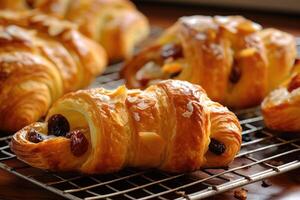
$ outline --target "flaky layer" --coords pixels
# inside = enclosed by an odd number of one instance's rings
[[[74,170],[89,173],[104,173],[117,171],[125,167],[156,168],[170,172],[181,172],[197,170],[202,167],[220,167],[228,165],[240,149],[241,141],[241,128],[235,115],[219,104],[211,101],[201,87],[182,81],[175,81],[169,80],[154,85],[144,90],[128,90],[123,86],[113,91],[98,89],[84,90],[68,94],[58,100],[49,111],[46,122],[33,124],[16,133],[13,138],[11,147],[18,157],[27,163],[36,167],[53,170]],[[49,121],[58,115],[64,116],[70,124],[70,133],[79,130],[89,130],[84,132],[85,137],[88,141],[88,148],[84,153],[76,157],[70,150],[70,137],[54,137],[34,143],[27,136],[35,130],[44,137],[49,134]],[[49,146],[57,142],[57,148],[51,146],[53,150],[50,157],[46,152]],[[31,157],[26,148],[35,152]],[[47,127],[43,129],[35,128],[40,126]],[[61,156],[54,156],[58,151]]]

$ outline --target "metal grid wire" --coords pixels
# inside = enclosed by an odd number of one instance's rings
[[[243,141],[240,153],[236,157],[234,161],[227,168],[211,169],[203,169],[191,173],[181,174],[170,174],[155,170],[149,170],[143,171],[136,169],[129,168],[113,174],[101,175],[87,175],[75,173],[57,173],[36,169],[18,160],[15,155],[11,152],[9,146],[10,136],[0,138],[0,168],[29,181],[39,186],[69,199],[77,200],[82,199],[88,200],[99,199],[110,199],[114,200],[121,199],[159,199],[163,200],[170,199],[199,199],[207,197],[238,187],[289,171],[300,167],[300,138],[296,139],[291,133],[278,133],[265,128],[261,114],[258,108],[254,108],[236,112],[237,115],[243,128],[242,137]],[[111,90],[124,83],[124,80],[120,79],[119,74],[121,64],[116,64],[109,67],[103,75],[97,78],[91,87],[101,86]],[[153,29],[152,35],[158,34],[161,29]],[[298,49],[298,55],[300,51],[300,39],[297,37]]]
[[[100,199],[159,199],[163,200],[168,199],[198,199],[208,197],[234,188],[270,177],[300,167],[300,138],[296,139],[292,137],[293,134],[286,133],[282,134],[273,132],[265,128],[263,122],[259,109],[255,108],[236,112],[243,129],[243,141],[241,150],[229,167],[220,169],[203,169],[195,172],[183,174],[170,174],[155,170],[149,170],[143,171],[136,169],[125,169],[117,173],[104,175],[95,175],[91,176],[75,173],[56,173],[33,168],[17,160],[14,154],[9,150],[9,137],[4,137],[0,138],[0,168],[5,170],[64,197],[70,199],[83,199],[87,200]],[[100,85],[111,90],[124,82],[119,77],[120,63],[112,66],[100,77],[95,82],[91,87],[99,86]]]

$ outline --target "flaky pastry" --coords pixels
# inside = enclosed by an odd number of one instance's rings
[[[6,11],[0,12],[0,130],[9,131],[16,131],[27,125],[36,121],[45,115],[52,103],[59,97],[68,92],[73,91],[86,86],[99,74],[104,70],[107,62],[107,57],[104,50],[95,42],[80,34],[74,26],[68,22],[55,19],[48,16],[34,13],[22,12],[19,13]]]
[[[58,100],[51,108],[46,118],[46,122],[38,122],[30,125],[17,132],[12,138],[11,149],[20,159],[32,166],[43,169],[69,171],[78,171],[86,173],[105,173],[117,171],[125,167],[154,168],[170,172],[182,172],[196,170],[202,167],[220,167],[227,166],[234,158],[240,148],[241,142],[241,129],[237,117],[226,108],[218,103],[211,101],[201,87],[184,81],[167,80],[149,87],[145,90],[128,90],[124,85],[111,92],[102,88],[78,91],[68,94]]]
[[[127,58],[133,54],[134,47],[148,35],[149,31],[149,26],[147,18],[137,10],[134,4],[128,0],[0,0],[0,8],[3,8],[15,10],[23,10],[34,9],[49,14],[54,15],[60,18],[70,20],[78,25],[81,32],[87,36],[99,42],[105,49],[110,59],[113,60]]]
[[[128,88],[143,88],[160,80],[170,78],[188,81],[200,85],[206,90],[208,95],[211,99],[233,108],[243,108],[258,105],[268,93],[279,85],[290,73],[296,57],[296,48],[294,36],[272,28],[262,29],[261,26],[240,16],[230,16],[226,17],[220,16],[211,17],[207,16],[192,16],[180,18],[177,23],[170,28],[152,45],[146,48],[126,63],[123,70],[122,74],[126,80]]]

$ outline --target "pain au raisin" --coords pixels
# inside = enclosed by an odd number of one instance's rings
[[[32,129],[28,132],[27,136],[27,140],[33,143],[38,143],[43,141],[43,138],[41,134],[37,131],[33,129]]]
[[[88,141],[84,134],[80,131],[82,130],[74,130],[70,132],[65,136],[68,138],[70,138],[71,142],[70,143],[71,152],[72,152],[74,156],[78,157],[84,154],[88,149]]]
[[[56,115],[51,116],[48,121],[48,134],[51,135],[60,136],[64,136],[69,132],[70,128],[70,126],[68,121],[63,115],[59,114],[54,114]]]
[[[222,143],[215,139],[211,138],[211,140],[209,146],[209,150],[213,153],[217,155],[222,155],[226,150],[226,146]]]

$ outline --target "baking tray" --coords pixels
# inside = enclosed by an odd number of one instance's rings
[[[170,199],[199,199],[207,197],[248,184],[268,178],[295,169],[300,168],[300,138],[295,138],[295,134],[289,133],[278,133],[265,128],[259,108],[252,108],[236,112],[243,129],[242,135],[243,141],[241,150],[234,160],[227,168],[209,169],[202,169],[191,173],[175,174],[171,174],[153,169],[146,170],[142,170],[131,168],[127,168],[117,173],[102,175],[86,175],[78,173],[58,173],[36,169],[18,160],[9,148],[10,136],[0,137],[0,168],[29,181],[30,182],[68,199],[77,200],[82,199],[86,200],[101,199],[123,200],[134,199],[159,199],[163,200]],[[96,79],[96,80],[90,87],[102,86],[108,89],[112,89],[124,83],[124,80],[120,79],[119,72],[122,64],[116,64],[109,67],[104,74]]]

